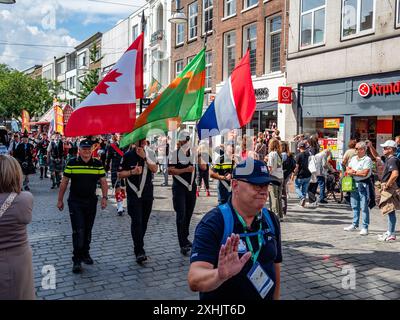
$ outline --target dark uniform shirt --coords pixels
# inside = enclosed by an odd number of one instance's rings
[[[400,169],[399,166],[399,160],[397,157],[393,156],[389,157],[391,158],[386,159],[385,163],[384,170],[382,178],[382,182],[387,182],[389,179],[391,175],[392,171]]]
[[[100,178],[105,177],[105,171],[103,166],[101,162],[97,159],[92,158],[86,163],[80,157],[76,158],[69,160],[63,175],[71,179],[70,197],[82,198],[86,198],[95,197],[96,191],[97,183]]]
[[[191,257],[190,262],[202,261],[212,264],[216,269],[218,262],[219,252],[224,231],[224,220],[220,210],[217,206],[205,215],[196,228]],[[247,277],[247,276],[253,265],[251,258],[249,260],[238,274],[226,281],[218,288],[210,292],[204,293],[200,293],[200,299],[205,300],[211,299],[214,300],[258,300],[262,298]],[[264,234],[264,238],[267,243],[263,246],[258,257],[257,261],[268,275],[275,284],[270,290],[265,299],[272,299],[276,281],[276,276],[274,267],[274,263],[282,263],[281,238],[280,225],[275,215],[271,212],[270,216],[275,228],[274,235],[270,233]],[[233,209],[230,198],[228,202],[232,211],[234,221],[233,233],[237,234],[244,233],[243,227]],[[254,252],[258,252],[258,235],[250,237]],[[257,216],[251,226],[251,232],[256,232],[259,230],[260,222]],[[269,229],[264,217],[262,218],[262,229],[265,230]],[[241,238],[245,242],[246,238]],[[243,255],[239,253],[239,258]]]
[[[119,165],[118,171],[126,171],[133,170],[137,165],[142,167],[144,170],[144,159],[137,155],[136,150],[134,149],[126,153],[125,153],[121,160],[120,167]],[[153,182],[152,184],[153,175],[149,168],[148,169],[145,185],[144,185],[141,199],[145,199],[148,200],[153,199]],[[135,185],[138,190],[140,189],[140,185],[143,174],[143,170],[141,175],[133,175],[127,178],[131,183]],[[128,183],[127,187],[127,191],[128,195],[132,195],[136,196],[135,192],[131,188]]]
[[[50,141],[47,139],[42,139],[44,140],[40,140],[37,146],[38,154],[39,155],[43,156],[47,156],[47,151]]]
[[[180,149],[182,148],[179,148],[173,152],[168,165],[170,167],[174,167],[177,169],[184,169],[190,166],[194,166],[195,161],[194,157],[191,153],[190,149],[184,154],[183,150]],[[179,175],[182,178],[189,184],[191,184],[192,173],[186,172]],[[173,177],[173,183],[182,185],[182,183],[178,181],[174,175]],[[195,178],[196,175],[196,171],[193,173]]]
[[[211,170],[216,173],[222,176],[225,176],[229,174],[232,174],[234,168],[237,160],[225,159],[225,155],[221,155],[215,164],[213,164]],[[227,184],[230,185],[230,181],[226,181]]]

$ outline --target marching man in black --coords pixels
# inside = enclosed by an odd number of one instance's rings
[[[131,233],[134,245],[134,251],[137,263],[142,264],[147,258],[144,248],[144,238],[147,228],[148,221],[152,210],[153,200],[153,175],[158,169],[155,157],[155,153],[147,147],[147,143],[144,139],[137,142],[133,145],[131,150],[124,154],[118,171],[118,178],[122,179],[126,178],[127,186],[127,199],[128,213],[131,218]]]
[[[30,190],[29,185],[29,175],[35,173],[35,169],[33,163],[33,151],[34,147],[30,142],[29,144],[29,139],[27,131],[25,131],[22,138],[22,142],[18,144],[13,154],[13,155],[18,161],[21,167],[24,177],[23,184],[24,190],[28,191]]]
[[[43,132],[41,135],[41,139],[38,143],[37,147],[38,155],[40,170],[40,179],[43,179],[43,177],[48,178],[47,174],[48,170],[48,165],[47,150],[49,146],[50,142],[47,137],[47,133]]]
[[[173,176],[173,183],[172,187],[173,199],[173,206],[176,213],[176,221],[179,244],[183,255],[187,255],[191,249],[192,243],[188,240],[190,223],[196,202],[196,191],[197,189],[195,179],[196,174],[195,163],[195,156],[190,149],[190,135],[181,130],[178,140],[178,149],[172,153],[169,163],[168,173]]]
[[[50,166],[51,177],[52,181],[52,185],[51,189],[53,189],[60,186],[61,180],[61,176],[63,169],[64,145],[60,137],[60,135],[57,131],[54,135],[54,140],[50,142],[47,150],[48,152],[48,158]]]

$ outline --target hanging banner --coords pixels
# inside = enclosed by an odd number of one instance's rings
[[[62,135],[64,135],[64,126],[63,115],[63,111],[61,107],[57,105],[55,106],[54,107],[54,127],[55,125],[54,131],[59,133]]]
[[[24,133],[25,129],[27,132],[30,132],[30,116],[27,110],[22,110],[22,117],[21,115],[22,121],[22,130]]]

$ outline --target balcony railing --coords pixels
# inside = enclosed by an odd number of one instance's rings
[[[152,46],[157,44],[159,41],[164,39],[165,37],[165,31],[163,30],[158,30],[152,34],[151,37],[150,45]]]

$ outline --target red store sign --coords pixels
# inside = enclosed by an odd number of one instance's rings
[[[292,88],[290,87],[285,87],[282,86],[278,87],[278,103],[287,104],[291,104],[293,100],[292,99]]]
[[[358,88],[358,93],[359,91],[360,96],[365,98],[371,95],[375,95],[373,96],[380,95],[378,96],[385,95],[400,94],[400,81],[399,81],[395,83],[385,84],[373,84],[369,85],[368,83],[361,83]]]

